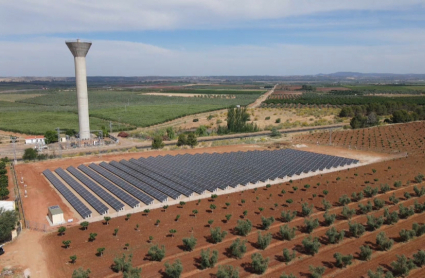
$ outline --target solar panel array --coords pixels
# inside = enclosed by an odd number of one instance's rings
[[[78,198],[49,170],[46,170],[42,172],[45,176],[51,183],[62,195],[71,205],[83,218],[91,217],[92,211],[83,204]]]
[[[359,163],[359,160],[289,149],[284,150],[239,152],[227,153],[198,154],[192,155],[188,154],[172,156],[171,155],[134,159],[108,162],[103,162],[98,165],[91,163],[89,167],[81,165],[76,169],[68,166],[68,171],[113,208],[117,210],[122,209],[123,204],[115,199],[112,195],[126,203],[131,207],[139,206],[139,200],[147,205],[152,204],[155,199],[160,202],[164,202],[171,198],[175,200],[183,196],[190,197],[193,193],[202,194],[207,191],[213,192],[219,189],[233,188],[239,185],[245,185],[299,175],[307,173]],[[78,193],[87,200],[84,191],[75,184],[81,185],[73,179],[61,168],[55,171]],[[97,211],[96,204],[88,201]]]

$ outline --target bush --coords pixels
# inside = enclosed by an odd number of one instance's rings
[[[214,244],[221,242],[227,234],[227,231],[221,231],[221,228],[219,227],[215,227],[217,228],[212,228],[210,229],[211,235],[211,239]]]
[[[165,272],[169,278],[179,278],[181,275],[183,271],[183,266],[180,260],[177,259],[171,266],[168,262],[166,263],[165,264]]]
[[[210,255],[210,250],[209,248],[206,250],[201,250],[201,254],[200,265],[201,269],[212,268],[214,267],[218,260],[218,252],[217,250],[213,250],[211,256]]]
[[[406,192],[404,192],[404,196],[406,200],[410,199],[411,197],[410,193]]]
[[[289,204],[293,203],[293,200],[292,199],[288,199],[285,201]]]
[[[340,253],[334,253],[333,257],[336,259],[336,265],[341,268],[343,268],[347,266],[352,264],[353,255],[345,255],[345,256]]]
[[[407,230],[403,229],[399,232],[400,238],[403,242],[407,242],[412,239],[413,239],[414,236],[416,236],[416,232],[413,230]]]
[[[417,174],[419,175],[415,176],[415,180],[417,183],[421,183],[423,181],[424,177],[424,175],[422,174]]]
[[[263,236],[260,231],[259,233],[258,231],[257,244],[258,248],[262,250],[265,250],[270,243],[272,239],[272,237],[271,233],[267,233],[267,234]]]
[[[399,256],[401,255],[395,255],[397,256],[397,260],[391,263],[392,271],[394,275],[399,276],[408,276],[411,270],[417,267],[416,266],[413,261],[412,259],[408,259],[405,255]]]
[[[318,252],[321,245],[319,242],[319,240],[316,236],[314,239],[310,236],[307,236],[309,237],[303,239],[302,243],[304,247],[305,252],[314,256]]]
[[[415,193],[417,197],[420,197],[424,195],[425,193],[425,187],[422,186],[421,189],[418,189],[418,188],[415,184],[414,189]]]
[[[377,187],[373,188],[371,186],[367,186],[363,191],[366,197],[372,197],[378,194],[379,190]]]
[[[413,215],[414,213],[414,209],[411,207],[404,207],[403,204],[400,204],[399,207],[399,217],[403,219],[405,219]]]
[[[283,258],[286,263],[287,263],[293,260],[296,256],[296,252],[293,250],[292,254],[289,249],[285,248],[283,251]]]
[[[281,226],[280,229],[279,233],[282,239],[285,240],[291,241],[295,236],[296,231],[297,229],[295,227],[291,228],[290,229],[289,225],[283,225],[285,226]]]
[[[324,199],[323,198],[322,203],[323,205],[325,210],[330,210],[328,209],[332,208],[332,204],[328,201]]]
[[[278,130],[276,127],[273,127],[271,131],[271,135],[269,136],[273,137],[278,138],[282,136],[282,135]]]
[[[374,206],[376,210],[379,210],[384,207],[385,203],[385,201],[383,200],[378,198],[374,198],[373,203],[374,201]]]
[[[58,228],[58,233],[61,237],[65,232],[66,230],[66,227],[62,226]]]
[[[276,119],[275,123],[280,123],[281,121],[281,119],[279,118],[277,119]]]
[[[284,273],[279,277],[282,278],[298,278],[296,276],[292,274],[292,273],[288,275],[285,273]]]
[[[191,234],[190,238],[183,238],[183,244],[185,248],[189,251],[193,251],[193,250],[195,247],[197,243],[197,239],[192,235]]]
[[[241,241],[240,238],[238,238],[234,241],[233,241],[229,249],[231,255],[236,258],[241,259],[244,255],[245,254],[247,249],[246,244],[247,240],[245,240]]]
[[[397,211],[390,213],[389,212],[388,208],[385,208],[384,211],[385,223],[389,225],[392,225],[397,223],[399,219],[399,215],[398,215]]]
[[[239,220],[237,221],[237,225],[235,228],[236,233],[243,236],[247,236],[251,231],[252,229],[252,225],[251,221],[247,219],[248,220]]]
[[[386,236],[385,232],[381,232],[377,235],[376,240],[376,244],[381,250],[386,251],[391,249],[394,243],[394,241]]]
[[[418,213],[423,213],[421,212],[425,211],[425,204],[421,204],[416,201],[418,200],[415,200],[414,206],[414,210]]]
[[[310,233],[319,226],[319,222],[317,218],[315,219],[305,219],[304,222],[306,226],[305,229],[307,233]]]
[[[397,181],[395,182],[394,183],[394,187],[398,188],[402,186],[402,182],[401,181]]]
[[[156,245],[151,246],[148,252],[148,257],[153,261],[162,261],[162,260],[165,256],[165,246],[163,245],[162,244],[161,248],[156,244]]]
[[[413,254],[413,258],[414,258],[413,260],[415,264],[419,267],[423,267],[421,266],[425,265],[425,252],[424,250],[420,250],[420,251],[417,252],[419,253]]]
[[[361,237],[364,233],[365,232],[365,228],[362,224],[358,223],[353,223],[349,222],[349,230],[351,234],[352,235],[357,238]]]
[[[326,196],[329,192],[328,190],[323,190],[323,194]]]
[[[384,271],[382,267],[378,267],[376,272],[374,272],[371,270],[369,268],[368,273],[369,278],[393,278],[393,276],[391,272],[387,272],[385,276],[384,275]]]
[[[200,120],[198,118],[194,118],[193,121],[194,122],[198,122]]]
[[[352,201],[357,202],[363,199],[364,197],[364,196],[363,192],[359,192],[358,194],[355,192],[353,192],[351,196]]]
[[[399,199],[395,196],[394,192],[389,198],[389,201],[393,203],[393,204],[397,204],[399,201]]]
[[[369,245],[362,245],[364,246],[360,246],[360,250],[359,257],[361,260],[368,261],[371,259],[372,251],[372,250]]]
[[[315,267],[311,265],[309,267],[310,274],[311,272],[311,277],[314,278],[321,278],[325,271],[325,267],[321,266]]]
[[[282,211],[281,214],[282,221],[285,222],[289,223],[290,222],[294,219],[297,214],[297,212],[296,211],[292,211],[288,210],[290,211]]]
[[[351,201],[351,199],[345,194],[343,195],[339,198],[339,202],[341,206],[344,206],[350,203]]]
[[[309,207],[308,203],[304,203],[302,204],[302,208],[301,212],[304,217],[310,216],[313,211],[313,207],[315,206],[311,205]]]
[[[265,258],[265,260],[260,253],[254,253],[251,257],[252,261],[251,265],[255,273],[259,274],[263,274],[267,269],[269,261],[269,258]]]
[[[390,186],[387,184],[382,185],[380,187],[381,193],[385,193],[391,190]]]
[[[275,220],[274,217],[264,218],[266,217],[261,217],[263,229],[266,230],[268,230],[271,225]]]
[[[224,266],[219,266],[216,274],[216,278],[239,278],[239,270],[230,265],[226,265]]]
[[[380,217],[379,218],[372,215],[367,215],[367,222],[366,226],[368,230],[373,231],[380,228],[383,224],[385,220],[384,219],[382,216]]]
[[[344,238],[345,233],[344,230],[341,230],[339,233],[335,227],[331,227],[326,233],[327,238],[328,236],[328,242],[332,244],[336,244],[343,240]]]
[[[344,206],[341,213],[344,218],[349,219],[351,219],[356,213],[355,209],[350,209],[349,207],[345,206]]]
[[[415,222],[415,223],[412,224],[412,230],[414,230],[416,234],[416,236],[423,236],[421,235],[425,234],[425,224],[422,224],[422,225]]]
[[[325,226],[329,226],[333,224],[335,222],[336,218],[336,214],[329,214],[327,210],[323,216],[324,216],[324,222]]]
[[[73,271],[72,278],[89,278],[91,272],[90,269],[85,270],[81,267]]]
[[[373,210],[373,206],[371,202],[369,200],[368,203],[366,205],[360,204],[359,203],[359,208],[361,212],[361,213],[366,214],[372,211]]]
[[[152,149],[160,149],[164,147],[166,145],[163,142],[163,140],[161,136],[157,136],[153,138],[152,143]]]
[[[182,133],[180,135],[179,133],[177,144],[177,146],[182,146],[187,144],[187,138],[186,134]]]

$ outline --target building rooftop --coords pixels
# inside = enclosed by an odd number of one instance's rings
[[[57,205],[53,206],[52,206],[48,208],[48,209],[51,214],[52,215],[63,214],[63,212],[59,206]]]

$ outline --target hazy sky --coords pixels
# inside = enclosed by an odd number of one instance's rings
[[[78,38],[94,42],[87,56],[87,71],[90,76],[203,75],[290,75],[328,73],[342,71],[408,73],[425,73],[425,0],[213,0],[72,0],[0,0],[0,76],[74,76],[73,58],[64,41]]]

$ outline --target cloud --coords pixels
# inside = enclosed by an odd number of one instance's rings
[[[123,41],[95,41],[87,56],[87,70],[89,76],[146,76],[159,75],[166,76],[233,75],[293,75],[327,73],[343,71],[408,73],[424,73],[425,56],[422,51],[425,46],[424,42],[415,44],[397,45],[353,46],[325,46],[286,44],[277,44],[266,46],[255,46],[249,45],[218,47],[210,48],[203,50],[173,50],[146,44]],[[18,42],[5,42],[0,45],[0,52],[8,54],[0,56],[0,65],[0,76],[74,76],[73,57],[64,43],[65,39],[38,38],[30,41]]]
[[[256,20],[273,19],[327,12],[354,10],[400,10],[419,6],[424,7],[423,0],[371,0],[344,1],[336,0],[319,1],[315,0],[270,0],[266,1],[254,0],[130,0],[123,1],[109,0],[96,1],[76,0],[57,1],[53,0],[17,0],[15,1],[3,1],[0,13],[0,36],[22,34],[43,34],[81,32],[146,30],[224,28],[239,26],[245,22]]]

